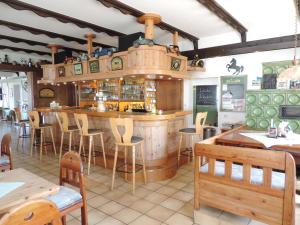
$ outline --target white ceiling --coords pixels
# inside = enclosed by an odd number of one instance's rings
[[[230,43],[239,42],[240,38],[239,34],[215,15],[195,0],[120,0],[120,1],[141,11],[159,13],[162,17],[163,21],[167,23],[199,38],[199,43],[200,47],[215,46],[224,43]],[[247,40],[252,40],[293,34],[294,30],[294,11],[293,0],[216,0],[221,5],[248,29]],[[96,0],[52,0],[48,1],[34,0],[21,0],[24,2],[85,21],[126,34],[144,31],[144,26],[136,22],[136,18],[130,15],[125,15],[116,9],[106,7]],[[83,39],[84,34],[90,32],[95,32],[90,29],[82,28],[70,23],[66,24],[59,21],[53,18],[43,18],[29,11],[19,11],[14,9],[3,3],[0,3],[0,20],[6,20],[11,22],[70,36]],[[67,47],[71,47],[79,49],[85,49],[85,45],[81,45],[75,42],[68,42],[58,38],[50,38],[44,35],[35,35],[25,31],[15,31],[0,25],[0,34],[47,43],[56,43]],[[173,35],[169,32],[156,27],[155,30],[155,41],[161,44],[171,44]],[[94,40],[100,43],[117,46],[119,38],[110,36],[104,33],[96,33],[97,38]],[[50,52],[48,49],[42,46],[31,46],[25,43],[15,43],[4,40],[0,40],[0,45],[5,45]],[[180,38],[180,50],[189,50],[193,48],[192,42],[186,39]]]

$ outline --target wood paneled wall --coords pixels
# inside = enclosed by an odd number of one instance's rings
[[[157,103],[157,109],[166,110],[182,110],[183,108],[183,84],[182,80],[157,80],[156,82],[157,96],[156,95]]]

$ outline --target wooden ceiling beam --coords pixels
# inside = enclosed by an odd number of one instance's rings
[[[24,39],[20,38],[14,37],[3,35],[0,34],[0,39],[3,39],[8,40],[15,43],[22,43],[22,42],[32,46],[42,46],[47,47],[48,45],[48,43],[39,42],[31,40]],[[82,52],[86,52],[88,51],[79,49],[71,48],[70,48],[62,46],[62,50],[63,49],[70,51],[73,51],[78,53]]]
[[[135,17],[139,17],[145,14],[145,13],[132,7],[117,0],[97,0],[105,6],[110,8],[112,7],[116,9],[117,9],[124,14],[129,15],[131,15]],[[173,26],[162,21],[162,22],[156,25],[157,26],[164,30],[166,30],[172,33],[174,33],[176,30],[180,36],[184,38],[186,38],[190,40],[194,43],[194,42],[199,40],[198,37],[192,35],[184,31]]]
[[[23,30],[35,35],[45,35],[51,38],[59,38],[69,42],[76,42],[80,44],[85,44],[88,42],[84,39],[82,39],[69,36],[48,31],[31,27],[15,23],[10,22],[8,21],[0,20],[0,25],[5,26],[13,30],[20,31],[18,30]],[[95,47],[99,46],[100,47],[108,48],[112,47],[112,46],[100,43],[94,42],[93,41],[93,46]]]
[[[226,23],[239,32],[241,36],[241,40],[242,42],[246,42],[246,35],[247,29],[237,20],[220,5],[214,0],[196,0],[200,3],[217,16],[221,19]]]
[[[33,12],[39,16],[46,18],[49,17],[54,18],[63,23],[71,23],[76,25],[81,28],[87,28],[91,29],[96,32],[100,32],[99,33],[103,32],[111,36],[120,36],[124,35],[123,33],[116,31],[103,27],[72,17],[55,12],[23,2],[16,0],[0,0],[0,2],[2,2],[17,10],[27,10]]]
[[[181,52],[182,55],[186,56],[191,61],[197,53],[201,59],[205,59],[203,58],[208,58],[225,56],[241,54],[245,54],[249,53],[267,51],[284,49],[293,48],[294,46],[294,35],[288,35],[290,36],[285,36],[273,38],[250,41],[242,43],[231,44],[227,45],[213,47],[187,51]],[[298,39],[300,39],[300,34],[298,34]],[[300,47],[300,43],[298,41],[298,47]]]
[[[51,53],[49,52],[40,51],[28,49],[21,48],[9,46],[4,45],[0,45],[0,49],[10,49],[10,50],[19,52],[22,51],[30,54],[33,53],[40,55],[51,55]]]

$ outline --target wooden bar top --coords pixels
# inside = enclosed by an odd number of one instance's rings
[[[145,121],[154,121],[167,120],[174,119],[177,117],[183,116],[187,115],[192,114],[192,111],[176,111],[178,110],[163,111],[162,115],[157,114],[138,112],[120,112],[116,111],[100,112],[84,109],[83,108],[69,107],[63,107],[60,109],[52,109],[48,107],[43,107],[39,108],[36,108],[37,111],[45,113],[50,112],[57,112],[78,113],[83,113],[89,115],[87,116],[100,117],[104,117],[108,118],[112,117],[127,118],[133,118],[134,120]]]

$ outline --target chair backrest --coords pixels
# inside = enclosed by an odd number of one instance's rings
[[[20,108],[14,108],[15,114],[15,122],[20,123],[20,122],[22,119],[21,111]]]
[[[88,119],[87,114],[80,114],[74,113],[74,116],[76,124],[79,130],[82,135],[87,135],[88,133]]]
[[[205,124],[207,116],[207,112],[200,112],[198,113],[197,114],[195,124],[196,129],[196,133],[199,134],[203,133],[203,127]]]
[[[131,143],[131,139],[133,134],[133,119],[131,118],[110,118],[110,123],[111,129],[115,139],[116,143],[123,143],[127,144]],[[123,129],[121,130],[118,128],[122,127]],[[123,131],[125,132],[120,132]]]
[[[60,213],[55,204],[47,200],[42,199],[36,200],[28,201],[18,207],[14,208],[0,219],[0,224],[3,225],[46,225],[44,224],[60,225],[62,224],[61,220]]]
[[[76,152],[72,151],[68,151],[70,152],[65,153],[62,158],[60,162],[60,185],[64,185],[66,183],[74,186],[79,188],[81,193],[84,204],[86,204],[86,199],[85,184],[83,166],[80,155]]]
[[[65,112],[57,112],[56,115],[57,121],[58,119],[59,126],[62,132],[63,131],[68,131],[69,124],[68,117],[67,113]]]
[[[30,125],[30,126],[34,128],[38,128],[40,123],[40,120],[39,115],[37,111],[29,111],[28,114]]]
[[[11,139],[11,135],[8,133],[6,134],[2,137],[1,144],[0,156],[5,155],[9,157],[10,165],[11,168],[9,169],[12,169],[12,159],[11,146],[10,148],[12,137]]]

